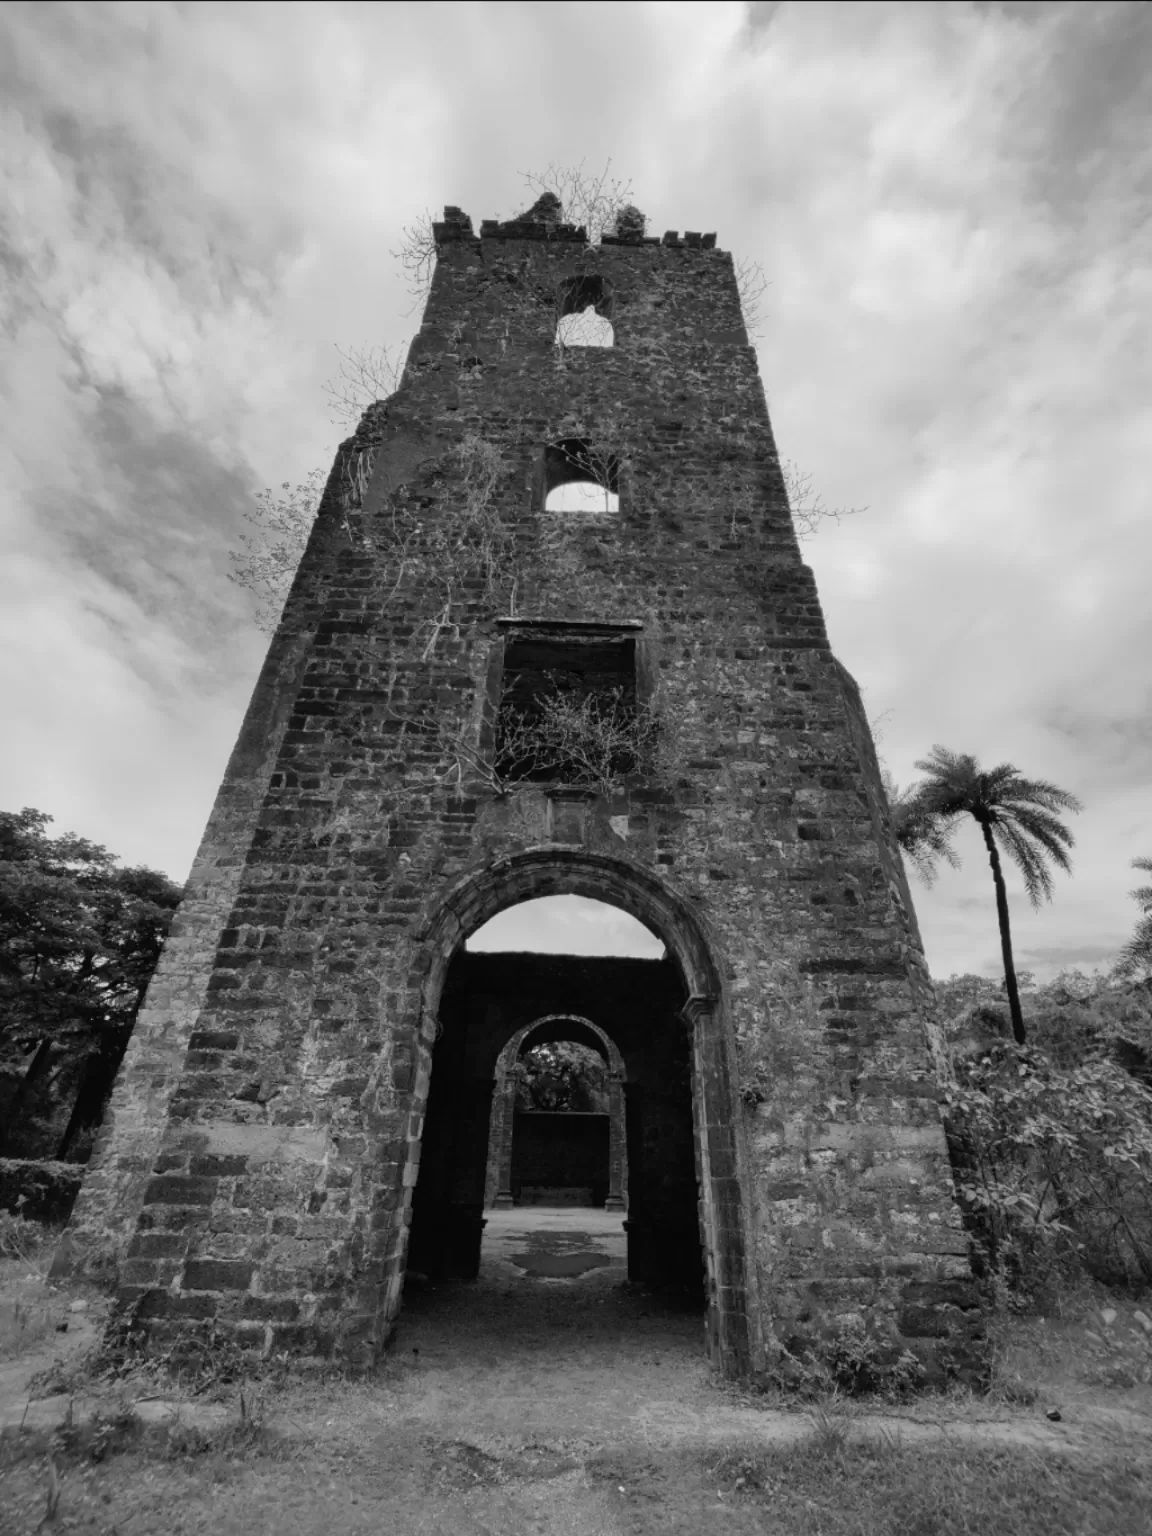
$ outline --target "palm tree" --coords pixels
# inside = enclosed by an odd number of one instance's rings
[[[1134,889],[1129,895],[1141,905],[1142,915],[1131,938],[1121,949],[1116,971],[1122,976],[1131,976],[1143,969],[1152,973],[1152,884]],[[1132,860],[1132,867],[1152,874],[1152,858],[1145,857]]]
[[[937,861],[942,857],[952,868],[960,868],[961,861],[951,845],[951,828],[948,820],[933,813],[921,799],[916,787],[899,787],[888,770],[884,768],[881,776],[890,812],[894,836],[902,854],[926,886],[931,887],[937,876]]]
[[[971,815],[980,826],[992,871],[997,905],[1005,979],[1015,1042],[1023,1045],[1026,1037],[1013,960],[1006,889],[1000,859],[1001,848],[1014,861],[1024,878],[1025,888],[1033,907],[1052,897],[1053,885],[1048,859],[1066,872],[1072,867],[1066,850],[1074,844],[1073,833],[1059,820],[1055,812],[1080,812],[1082,804],[1072,795],[1045,781],[1025,779],[1013,765],[1006,763],[984,772],[972,755],[955,753],[937,744],[927,759],[916,762],[916,767],[928,777],[912,791],[923,815],[936,819],[937,827],[948,828],[964,815]]]

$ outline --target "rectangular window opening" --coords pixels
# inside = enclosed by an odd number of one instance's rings
[[[646,712],[637,705],[637,626],[527,624],[506,631],[501,686],[496,722],[495,769],[502,780],[561,784],[602,789],[606,783],[642,770],[646,754]]]

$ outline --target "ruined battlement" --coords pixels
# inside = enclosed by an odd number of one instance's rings
[[[442,221],[432,223],[434,237],[438,247],[458,242],[476,243],[480,240],[529,240],[581,245],[588,243],[587,228],[532,215],[533,210],[511,221],[484,220],[481,224],[479,238],[474,234],[471,217],[455,206],[447,205]],[[716,233],[709,233],[668,231],[661,237],[646,236],[641,228],[625,227],[611,234],[604,233],[601,243],[607,246],[642,247],[660,246],[673,249],[716,249]]]

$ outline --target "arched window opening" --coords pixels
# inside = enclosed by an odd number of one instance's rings
[[[619,457],[611,449],[590,439],[566,439],[547,445],[544,456],[544,511],[575,513],[615,513],[619,511]]]
[[[609,348],[614,345],[614,330],[610,321],[598,314],[594,306],[589,305],[584,310],[561,316],[557,327],[556,340],[558,345],[566,347],[594,347]]]
[[[663,959],[666,955],[665,943],[649,928],[624,910],[608,903],[577,895],[558,895],[530,899],[502,910],[476,930],[467,940],[466,949],[472,952],[512,952]]]
[[[560,288],[558,307],[559,317],[556,338],[557,346],[610,347],[614,346],[614,329],[611,321],[612,301],[610,285],[597,274],[584,274],[571,279]]]
[[[619,511],[619,499],[617,494],[607,489],[598,481],[571,481],[549,493],[545,503],[545,511],[559,513],[613,513]]]

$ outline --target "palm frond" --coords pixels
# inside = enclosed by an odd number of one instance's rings
[[[997,765],[989,770],[978,771],[977,776],[980,782],[982,792],[989,803],[1000,803],[1011,797],[1012,787],[1015,783],[1021,781],[1021,776],[1013,764],[1005,762]]]
[[[998,782],[999,792],[1004,803],[1013,805],[1024,804],[1036,806],[1050,813],[1060,811],[1077,813],[1084,808],[1078,798],[1048,781],[1024,778],[1012,768],[1010,774]]]
[[[915,767],[927,777],[916,789],[917,797],[935,813],[949,815],[975,811],[979,791],[979,768],[975,758],[967,754],[958,754],[940,745],[935,745],[927,758],[917,761]]]
[[[1130,897],[1138,903],[1145,912],[1152,912],[1152,885],[1135,888],[1129,893]],[[1131,861],[1132,867],[1141,870],[1152,873],[1152,857],[1138,857]]]
[[[1043,848],[1057,866],[1066,872],[1071,871],[1071,864],[1066,849],[1074,844],[1074,837],[1070,830],[1047,813],[1031,807],[1002,809],[994,820],[1013,824],[1026,837],[1031,839]]]
[[[1023,877],[1026,891],[1032,906],[1038,907],[1042,899],[1051,900],[1053,888],[1052,877],[1039,852],[1014,822],[1002,820],[993,824],[993,835],[1018,867]]]
[[[918,786],[899,787],[886,771],[883,778],[891,816],[892,827],[898,846],[924,884],[931,887],[937,876],[937,861],[942,858],[953,868],[959,868],[961,861],[950,843],[956,816],[934,812],[921,795]]]
[[[1132,936],[1120,950],[1115,969],[1118,975],[1126,978],[1146,970],[1152,974],[1152,912],[1140,919]]]

